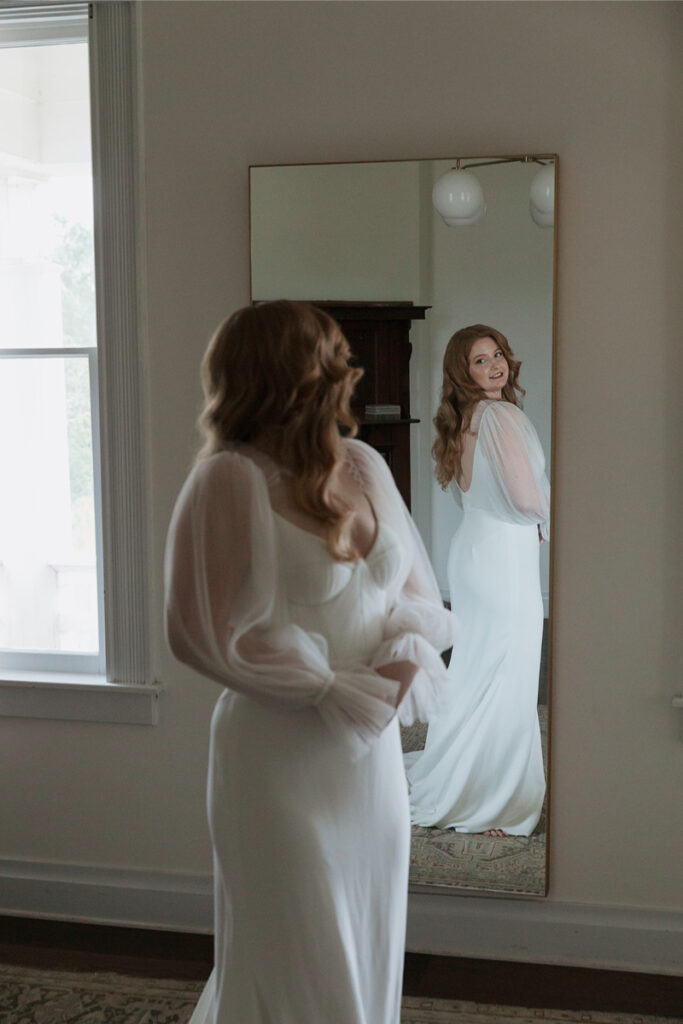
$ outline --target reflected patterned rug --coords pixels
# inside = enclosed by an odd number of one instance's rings
[[[187,1024],[203,987],[203,982],[164,980],[132,977],[109,973],[78,973],[0,965],[0,1021],[4,1024]],[[404,997],[401,1024],[536,1024],[540,1021],[551,1024],[683,1024],[681,1019],[615,1013],[530,1009],[479,1004],[471,1002]],[[335,1024],[329,1020],[320,1024]]]
[[[493,891],[544,895],[545,889],[546,829],[546,811],[545,805],[538,825],[531,837],[511,837],[494,839],[485,836],[457,833],[453,830],[413,826],[412,833],[410,875],[411,884],[454,889],[485,889]],[[402,730],[403,751],[423,749],[427,726],[418,723]],[[547,770],[547,707],[538,707],[545,764]]]

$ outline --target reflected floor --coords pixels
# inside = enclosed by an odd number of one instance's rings
[[[489,838],[483,835],[467,835],[447,829],[413,826],[410,865],[410,884],[453,889],[472,889],[541,895],[545,893],[546,837],[546,808],[545,803],[538,827],[530,837]],[[402,730],[403,748],[406,751],[423,749],[427,726],[419,724]],[[547,775],[547,707],[539,706],[539,718]]]

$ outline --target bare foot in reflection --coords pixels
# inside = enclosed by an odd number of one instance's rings
[[[488,837],[501,838],[507,837],[509,835],[501,829],[490,829],[484,831],[483,834]]]

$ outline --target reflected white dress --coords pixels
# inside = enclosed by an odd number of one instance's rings
[[[481,401],[473,414],[470,430],[476,434],[471,484],[465,492],[453,481],[451,488],[462,517],[449,546],[448,571],[451,605],[462,627],[449,664],[450,692],[446,708],[429,725],[424,750],[405,755],[413,823],[471,833],[499,828],[512,835],[530,835],[539,820],[546,791],[537,707],[543,616],[539,569],[539,529],[546,540],[549,526],[549,485],[545,475],[543,451],[533,426],[518,407],[503,401]]]
[[[208,802],[215,868],[215,969],[191,1020],[227,1024],[399,1024],[405,931],[410,830],[407,789],[402,767],[399,723],[432,714],[447,676],[438,652],[452,643],[454,618],[443,608],[429,562],[383,459],[363,443],[346,441],[347,460],[371,501],[377,520],[376,540],[367,556],[354,563],[334,561],[321,539],[272,511],[268,492],[282,477],[274,463],[246,446],[216,454],[197,465],[183,488],[171,522],[167,553],[167,632],[176,656],[226,686],[212,718]],[[421,667],[397,715],[398,684],[379,675],[372,667],[407,658]]]

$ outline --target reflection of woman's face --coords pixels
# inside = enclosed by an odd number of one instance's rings
[[[490,336],[478,339],[472,346],[469,356],[469,373],[473,381],[483,389],[489,399],[500,399],[502,395],[502,390],[508,382],[509,370],[507,361],[503,352]]]

